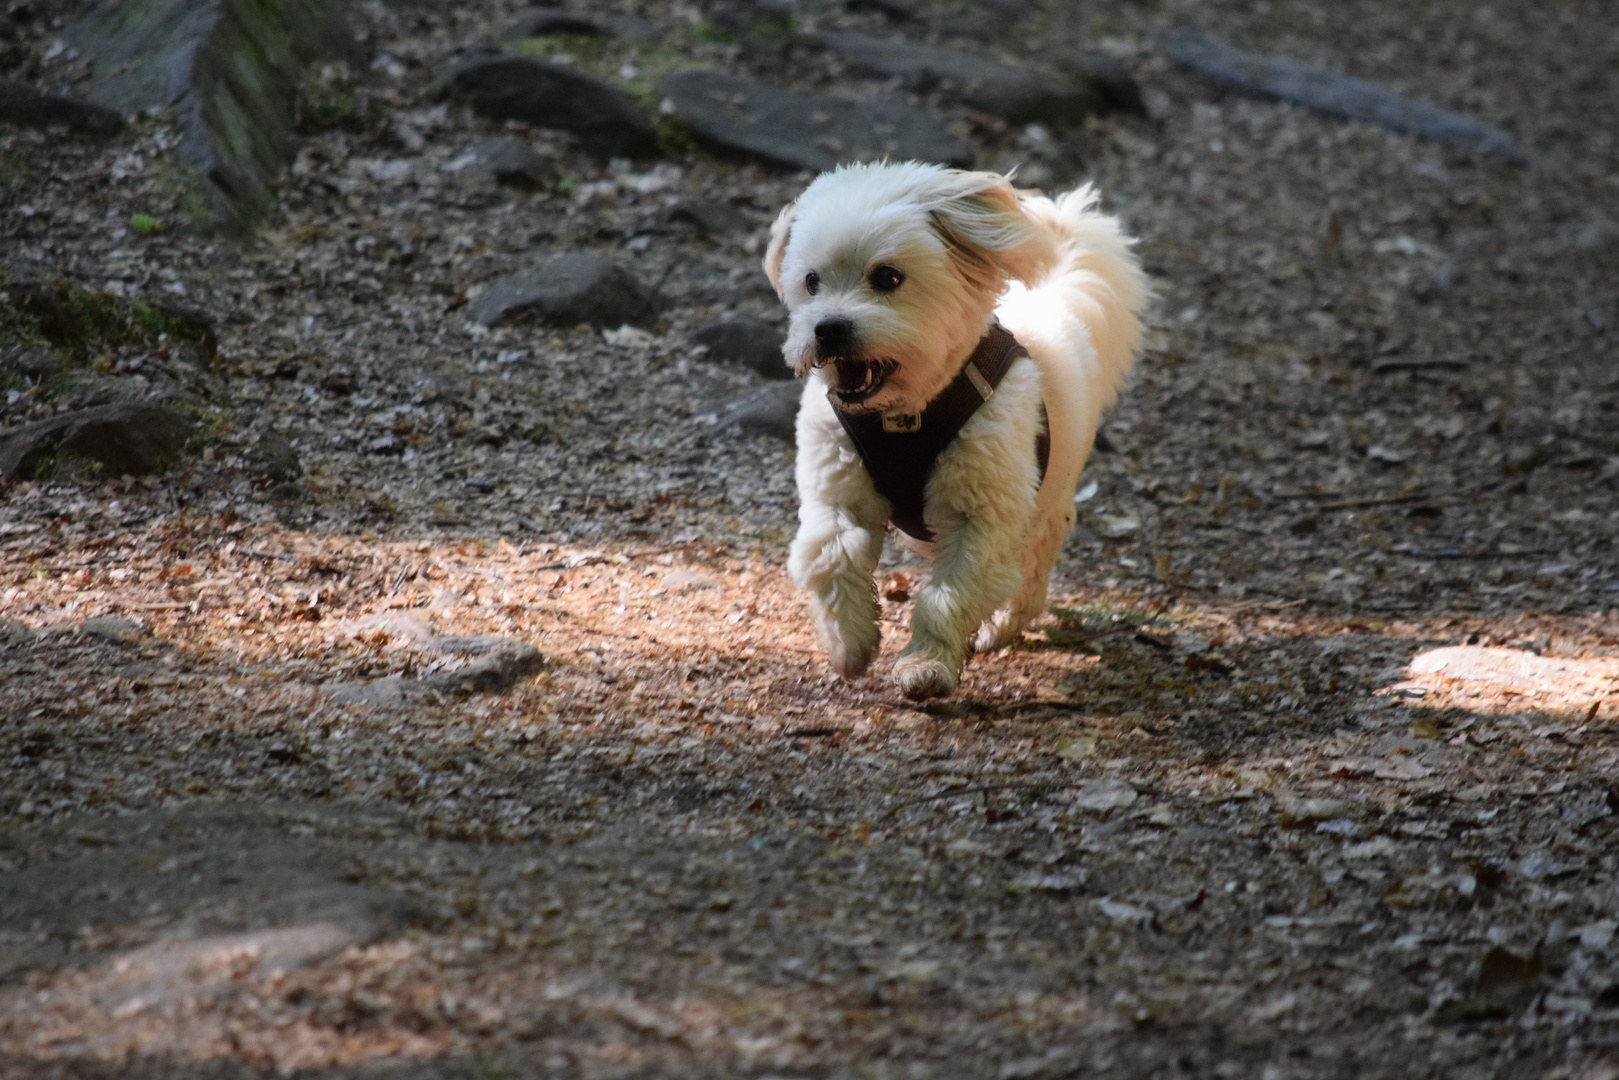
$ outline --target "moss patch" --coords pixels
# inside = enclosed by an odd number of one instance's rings
[[[61,398],[83,388],[106,392],[114,398],[122,396],[112,375],[112,358],[121,351],[137,349],[164,362],[177,361],[194,366],[202,376],[222,374],[216,338],[210,321],[202,314],[88,290],[57,275],[15,270],[0,262],[0,390],[30,390],[42,401]],[[199,406],[195,420],[204,421],[206,409]]]
[[[527,38],[507,43],[508,51],[550,61],[563,57],[569,58],[575,70],[620,89],[649,109],[655,109],[661,100],[655,84],[665,75],[680,71],[698,69],[706,66],[683,54],[680,48],[696,39],[694,33],[674,37],[655,46],[636,46],[604,36],[573,33],[557,33]],[[635,73],[630,79],[622,78],[627,64]],[[693,148],[688,142],[683,154]]]
[[[155,351],[183,341],[193,344],[209,369],[218,366],[218,343],[209,319],[198,313],[87,290],[54,274],[18,279],[0,263],[0,283],[4,290],[4,302],[0,304],[0,323],[24,348],[30,343],[51,348],[69,363],[84,363],[108,349],[135,343]]]

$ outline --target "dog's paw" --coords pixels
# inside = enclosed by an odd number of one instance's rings
[[[950,696],[957,687],[957,676],[949,667],[939,660],[923,656],[902,656],[896,661],[893,671],[894,681],[904,696],[913,700],[924,700],[929,698]]]
[[[997,612],[982,623],[970,640],[970,647],[974,653],[987,653],[1011,644],[1020,639],[1021,627],[1013,617],[1009,608]]]
[[[865,673],[877,653],[881,639],[880,628],[874,623],[848,627],[841,627],[835,635],[828,635],[824,641],[830,665],[839,676],[848,679],[857,678]]]

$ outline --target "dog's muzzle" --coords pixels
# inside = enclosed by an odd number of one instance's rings
[[[899,365],[893,360],[870,361],[848,358],[838,358],[827,361],[818,361],[816,367],[830,367],[833,373],[831,389],[841,404],[852,406],[862,403],[878,392]]]

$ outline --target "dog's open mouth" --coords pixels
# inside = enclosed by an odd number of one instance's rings
[[[859,404],[879,391],[899,365],[893,360],[870,361],[851,359],[835,359],[826,363],[834,372],[833,389],[840,402],[849,405]]]

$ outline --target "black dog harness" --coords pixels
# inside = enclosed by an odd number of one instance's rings
[[[878,492],[892,504],[891,521],[898,529],[921,541],[930,542],[935,538],[924,520],[924,488],[941,453],[949,446],[972,415],[991,397],[1015,361],[1030,354],[997,322],[980,342],[954,380],[918,414],[847,413],[837,407],[837,397],[829,392],[837,417],[854,444]],[[1042,482],[1049,462],[1050,448],[1049,425],[1043,402],[1036,448]]]

